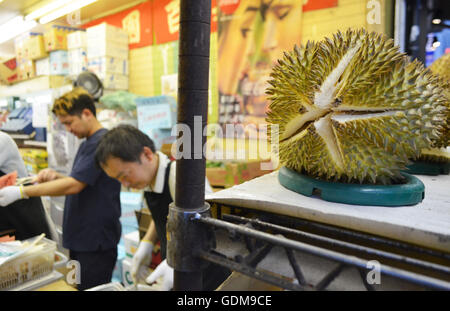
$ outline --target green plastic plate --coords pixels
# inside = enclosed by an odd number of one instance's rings
[[[410,174],[431,175],[445,175],[450,173],[450,162],[448,163],[435,163],[429,162],[417,161],[412,164],[408,166],[406,172]]]
[[[391,185],[381,185],[353,184],[330,182],[315,179],[299,173],[283,166],[279,171],[278,177],[280,184],[288,189],[306,196],[311,196],[314,194],[319,194],[320,198],[324,200],[333,202],[358,205],[391,206],[398,206],[413,205],[419,203],[424,199],[424,195],[425,185],[416,177],[405,173],[401,173],[407,180],[405,184]]]

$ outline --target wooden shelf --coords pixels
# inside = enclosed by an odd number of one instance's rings
[[[30,93],[42,91],[54,88],[58,88],[71,83],[71,82],[67,77],[63,76],[41,76],[28,80],[22,81],[12,85],[0,87],[0,97],[17,96]]]
[[[37,141],[29,140],[25,140],[23,144],[26,146],[30,146],[46,148],[47,146],[47,142],[43,141]]]
[[[33,132],[30,134],[20,134],[4,132],[11,136],[11,138],[18,140],[30,140],[34,138],[35,136],[35,132]]]

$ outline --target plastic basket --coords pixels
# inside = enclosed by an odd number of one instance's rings
[[[29,281],[34,280],[51,273],[53,270],[56,248],[56,243],[48,239],[44,238],[36,245],[43,245],[39,250],[32,250],[10,261],[0,265],[0,290],[7,290],[12,289]],[[24,240],[31,243],[38,237],[36,237]]]

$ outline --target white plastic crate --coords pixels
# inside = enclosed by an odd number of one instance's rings
[[[56,243],[48,239],[44,238],[39,242],[37,244],[40,248],[31,250],[16,258],[6,262],[0,265],[0,290],[9,290],[21,285],[29,281],[38,279],[52,272],[54,264],[56,248]],[[39,237],[35,237],[22,241],[31,243]]]

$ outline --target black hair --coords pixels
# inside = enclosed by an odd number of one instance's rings
[[[95,157],[97,163],[100,167],[105,164],[110,157],[120,158],[119,159],[125,162],[140,162],[140,156],[144,147],[148,147],[153,153],[156,151],[154,143],[147,135],[135,127],[130,125],[120,125],[112,129],[102,136],[96,150]]]

